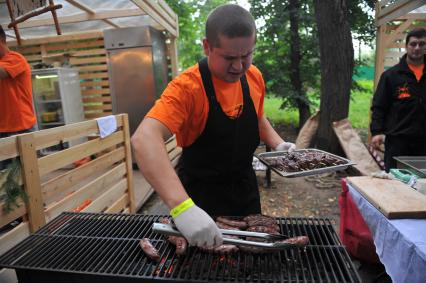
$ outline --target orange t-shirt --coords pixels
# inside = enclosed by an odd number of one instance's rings
[[[33,108],[32,95],[31,72],[30,67],[25,58],[17,52],[10,51],[0,59],[0,68],[2,68],[8,73],[10,77],[4,79],[0,79],[0,132],[14,132],[29,129],[36,123],[36,119]]]
[[[161,97],[147,114],[146,117],[155,118],[164,124],[172,133],[176,134],[177,142],[179,146],[184,147],[191,145],[201,134],[205,127],[209,110],[209,103],[203,85],[201,75],[198,68],[198,63],[185,71],[168,84]],[[217,99],[224,113],[231,117],[236,117],[241,111],[241,106],[243,103],[243,98],[242,89],[240,81],[233,83],[229,83],[212,77]],[[246,73],[246,75],[250,90],[250,94],[258,117],[263,117],[263,110],[265,91],[265,86],[263,78],[260,72],[253,64]]]
[[[409,64],[408,65],[409,67],[414,74],[415,74],[417,81],[421,81],[420,80],[423,74],[424,64],[419,65],[417,66]]]

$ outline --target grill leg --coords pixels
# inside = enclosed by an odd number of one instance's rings
[[[271,184],[271,169],[268,167],[265,173],[266,175],[265,174],[266,180],[266,187],[269,188],[270,188]],[[266,146],[266,152],[271,152],[271,148],[267,145]]]

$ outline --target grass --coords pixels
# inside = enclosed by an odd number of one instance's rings
[[[371,100],[373,93],[373,81],[357,81],[362,86],[368,90],[363,92],[359,91],[352,91],[351,96],[349,114],[349,118],[354,128],[368,128],[369,120],[369,112]],[[276,124],[291,124],[297,127],[299,117],[297,109],[285,110],[287,109],[278,109],[282,103],[281,97],[269,96],[265,98],[264,108],[266,116]]]

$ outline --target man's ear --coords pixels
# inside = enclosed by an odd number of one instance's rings
[[[207,39],[208,38],[204,38],[203,40],[203,44],[204,54],[207,56],[209,56],[210,49],[210,45]]]

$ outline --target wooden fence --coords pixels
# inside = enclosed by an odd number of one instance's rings
[[[0,255],[34,231],[64,211],[98,212],[109,213],[135,213],[135,206],[128,118],[126,114],[116,115],[118,129],[112,134],[104,138],[98,137],[99,131],[95,120],[88,121],[11,137],[0,140],[0,161],[19,158],[21,166],[21,177],[17,181],[22,187],[28,197],[28,202],[18,199],[18,207],[12,206],[13,210],[8,212],[4,210],[7,200],[4,196],[0,199],[0,228],[8,231],[0,236]],[[77,141],[81,142],[75,145],[61,148],[65,143]],[[74,163],[86,158],[87,162],[77,167]],[[3,170],[3,178],[0,179],[2,184],[6,181]],[[2,271],[0,271],[0,281],[2,281]]]
[[[58,36],[29,41],[23,46],[11,46],[12,49],[24,55],[28,61],[32,66],[42,62],[44,58],[62,54],[70,54],[69,66],[78,68],[81,81],[80,83],[84,109],[86,119],[90,119],[105,116],[112,114],[112,102],[110,93],[106,51],[104,47],[103,32],[92,32],[78,35],[79,36]]]

